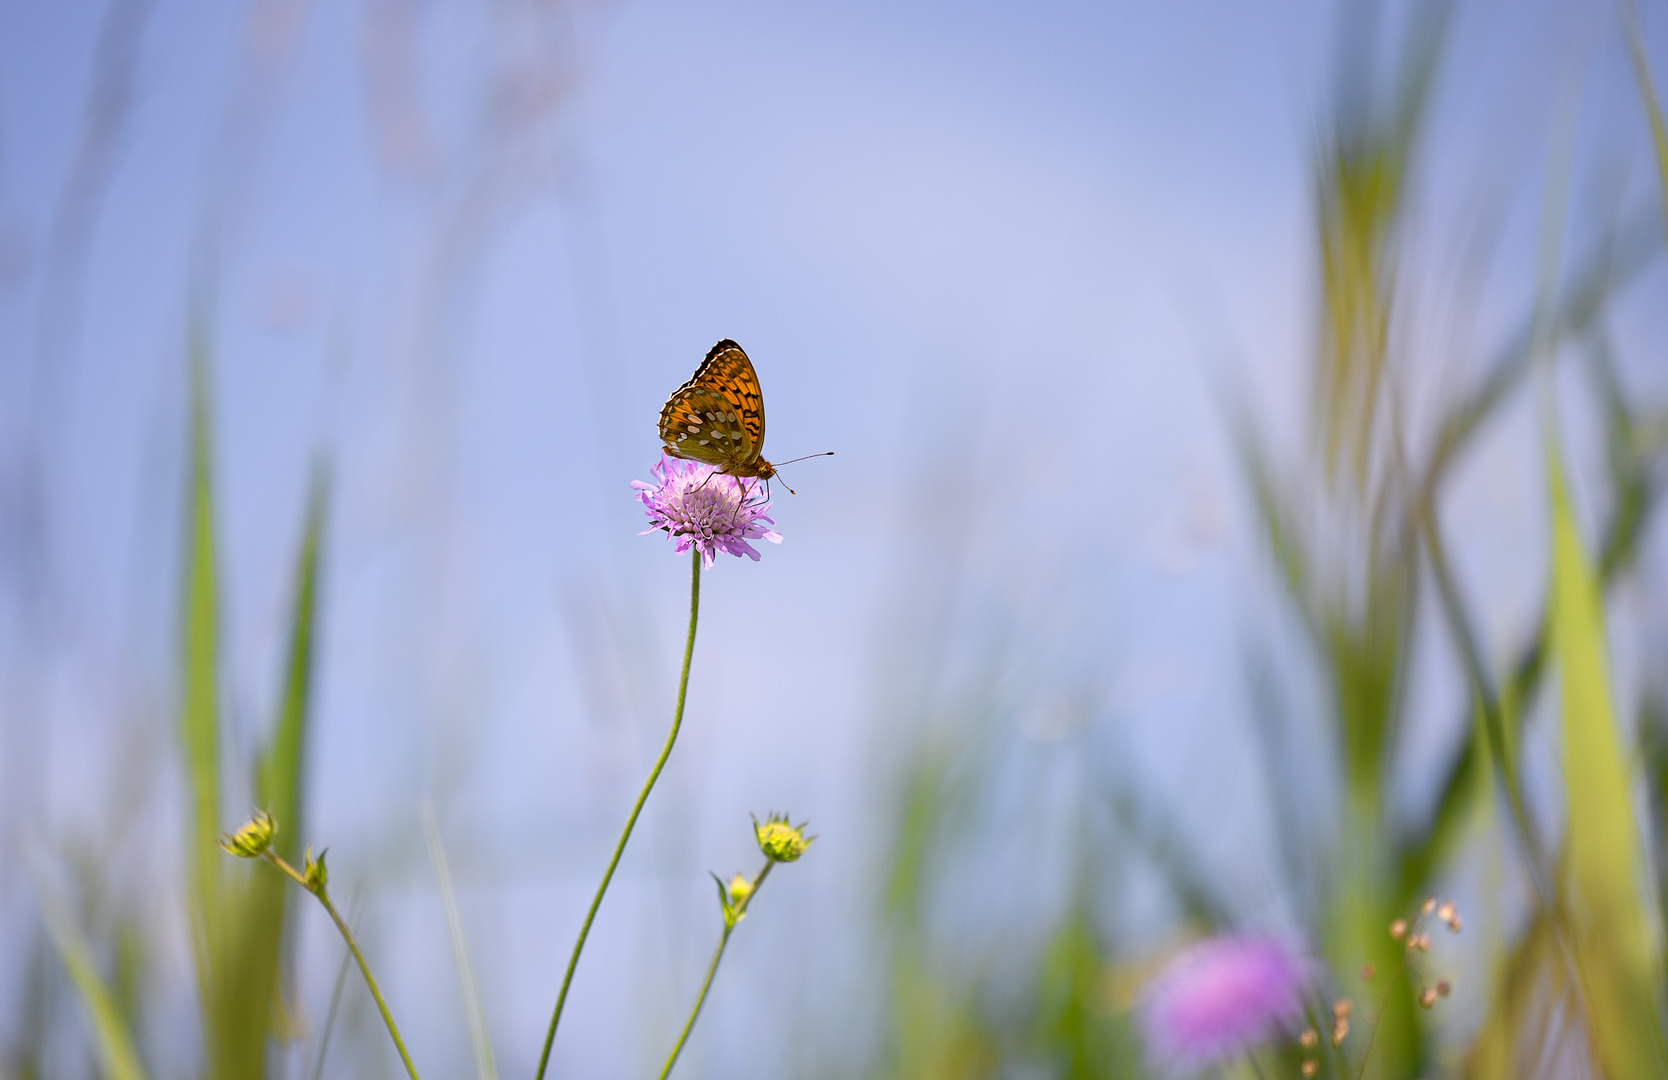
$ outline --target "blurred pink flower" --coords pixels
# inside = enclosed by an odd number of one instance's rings
[[[1304,1021],[1303,993],[1309,978],[1310,963],[1287,943],[1275,938],[1255,936],[1225,936],[1205,940],[1180,953],[1142,992],[1138,1011],[1148,1050],[1157,1063],[1177,1073],[1188,1073],[1232,1059],[1279,1032],[1294,1032]]]
[[[709,569],[719,551],[759,561],[760,554],[746,541],[762,538],[776,544],[783,540],[780,534],[764,526],[775,522],[765,514],[771,503],[752,500],[759,481],[749,484],[707,465],[663,455],[651,470],[656,482],[652,484],[633,480],[632,484],[652,523],[643,533],[666,530],[680,554],[694,546]]]

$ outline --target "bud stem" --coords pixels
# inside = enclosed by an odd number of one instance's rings
[[[736,919],[727,920],[706,973],[705,978],[690,1015],[659,1076],[659,1080],[667,1080],[698,1018],[731,934],[773,866],[775,861],[767,860],[765,865],[753,881],[751,890],[738,906]]]
[[[673,721],[664,745],[631,811],[582,926],[566,969],[539,1061],[536,1080],[543,1080],[557,1028],[580,956],[592,924],[640,813],[672,750],[681,726],[698,619],[701,555],[698,548],[691,547],[692,569],[689,626]]]
[[[354,937],[330,900],[323,884],[313,888],[304,875],[279,856],[269,850],[263,855],[284,874],[317,898],[334,922],[357,963],[368,989],[372,995],[409,1076],[413,1080],[420,1080],[386,1003],[358,946]]]

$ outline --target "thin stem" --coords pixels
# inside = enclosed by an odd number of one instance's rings
[[[290,878],[317,898],[333,920],[357,963],[367,987],[372,995],[409,1076],[414,1080],[420,1079],[384,999],[353,935],[335,908],[322,884],[315,888],[309,885],[305,876],[276,854],[266,851],[266,858]]]
[[[730,937],[736,925],[745,914],[748,906],[774,865],[774,861],[768,861],[755,878],[747,897],[739,904],[734,920],[727,920],[691,1013],[659,1076],[659,1080],[667,1080],[699,1016]]]
[[[327,1051],[349,968],[350,954],[344,953],[332,993],[324,1027],[319,1040],[315,1064],[312,1074],[312,1080],[321,1080]]]
[[[673,721],[664,745],[631,811],[582,926],[566,969],[539,1061],[536,1080],[543,1080],[559,1022],[576,968],[591,926],[640,813],[672,750],[681,726],[698,618],[701,557],[698,548],[692,548],[691,600],[689,626]]]
[[[1396,987],[1409,971],[1409,956],[1404,950],[1404,956],[1393,978],[1388,982],[1373,1013],[1373,1024],[1361,1062],[1357,1080],[1364,1080],[1365,1074],[1381,1023],[1384,1010],[1389,1004],[1390,998]],[[1409,934],[1416,932],[1414,928],[1419,924],[1416,920],[1408,929]]]

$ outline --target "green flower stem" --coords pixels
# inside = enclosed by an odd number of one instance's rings
[[[698,1018],[731,935],[735,926],[745,914],[748,906],[776,862],[768,861],[756,877],[748,894],[737,907],[734,919],[726,919],[724,928],[706,973],[705,978],[691,1013],[659,1076],[659,1080],[667,1080]]]
[[[682,723],[688,681],[698,618],[701,557],[699,550],[692,547],[692,570],[689,626],[673,721],[664,745],[631,811],[582,926],[566,969],[539,1061],[536,1080],[543,1080],[557,1028],[577,965],[594,919],[641,811],[671,752]]]
[[[323,884],[310,885],[305,876],[279,856],[268,850],[263,854],[276,867],[318,899],[333,920],[356,961],[366,984],[376,1003],[387,1028],[411,1080],[419,1080],[419,1076],[409,1055],[382,994],[351,932],[333,905]]]

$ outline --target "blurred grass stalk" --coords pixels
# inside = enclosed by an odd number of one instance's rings
[[[298,1033],[283,985],[287,891],[280,876],[225,860],[216,844],[223,812],[218,606],[219,598],[211,442],[210,355],[201,319],[193,326],[189,523],[187,533],[184,700],[181,719],[181,739],[190,791],[192,909],[193,943],[210,1078],[257,1078],[267,1074],[269,1031],[286,1040]],[[315,477],[297,564],[288,656],[274,731],[252,767],[255,798],[283,824],[274,845],[286,861],[299,862],[304,823],[302,792],[312,670],[320,539],[324,518],[325,484]]]
[[[1281,479],[1252,424],[1241,418],[1242,446],[1256,502],[1286,593],[1302,619],[1328,679],[1331,710],[1341,754],[1342,804],[1338,843],[1319,880],[1310,883],[1320,921],[1319,935],[1345,997],[1358,989],[1352,974],[1366,964],[1384,973],[1398,970],[1403,956],[1386,929],[1415,903],[1427,865],[1416,876],[1406,873],[1389,823],[1394,819],[1389,765],[1401,723],[1421,571],[1417,518],[1418,492],[1402,435],[1398,299],[1406,289],[1400,257],[1408,194],[1452,10],[1449,4],[1425,3],[1411,14],[1387,99],[1370,82],[1379,8],[1373,4],[1341,14],[1355,49],[1343,51],[1334,114],[1314,158],[1314,192],[1322,316],[1314,377],[1314,442],[1320,463],[1317,475],[1305,469]],[[1407,1076],[1425,1059],[1425,1035],[1409,994],[1388,994],[1373,1037],[1372,1075]],[[1443,810],[1448,816],[1468,813],[1473,803],[1464,799]]]
[[[1604,319],[1613,296],[1663,252],[1662,234],[1643,218],[1600,222],[1589,256],[1535,301],[1522,330],[1489,359],[1475,385],[1440,406],[1428,445],[1413,443],[1401,405],[1412,347],[1400,301],[1413,292],[1412,267],[1401,259],[1409,193],[1452,13],[1449,3],[1425,3],[1411,9],[1387,95],[1372,85],[1379,4],[1343,9],[1359,50],[1343,57],[1335,113],[1314,155],[1314,202],[1320,294],[1310,445],[1319,464],[1281,471],[1248,416],[1233,416],[1252,493],[1284,593],[1301,618],[1327,683],[1327,712],[1336,732],[1343,819],[1323,858],[1302,862],[1308,878],[1288,881],[1329,961],[1336,991],[1385,1008],[1376,1020],[1370,1061],[1352,1036],[1347,1076],[1402,1077],[1440,1072],[1459,1055],[1469,1076],[1541,1076],[1566,1046],[1587,1045],[1607,1078],[1667,1076],[1659,994],[1663,966],[1641,900],[1640,828],[1609,685],[1602,598],[1635,562],[1654,502],[1668,424],[1639,416],[1610,358]],[[1079,1078],[1143,1074],[1127,1022],[1130,995],[1115,988],[1134,976],[1096,932],[1093,900],[1081,890],[1035,965],[1030,1028],[993,1004],[1029,956],[991,955],[982,968],[959,941],[953,959],[934,943],[927,896],[953,874],[943,850],[953,835],[966,839],[968,812],[1004,781],[993,745],[1004,709],[1023,708],[978,685],[970,693],[912,703],[929,725],[902,780],[887,904],[892,1030],[875,1076],[984,1078],[1040,1057],[1050,1075]],[[1595,559],[1588,560],[1575,533],[1554,430],[1546,434],[1553,535],[1550,600],[1525,644],[1501,673],[1451,565],[1438,511],[1457,462],[1522,388],[1547,340],[1587,349],[1609,453],[1610,512]],[[1386,973],[1401,970],[1404,948],[1387,930],[1451,873],[1460,842],[1487,829],[1515,850],[1531,881],[1532,918],[1504,952],[1483,1023],[1465,1046],[1437,1046],[1431,1014],[1414,1006],[1416,987],[1397,994],[1356,981],[1364,963]],[[1466,682],[1461,743],[1439,769],[1436,804],[1409,824],[1395,805],[1392,764],[1408,698],[1412,646],[1426,584],[1456,653]],[[1522,792],[1523,724],[1552,661],[1558,671],[1568,826],[1560,845],[1541,835]],[[1150,813],[1116,814],[1167,881],[1188,927],[1228,929],[1234,917]],[[1650,127],[1668,222],[1668,142],[1635,26],[1627,26]],[[938,647],[919,654],[922,685],[951,664]],[[1268,788],[1280,802],[1296,802],[1315,786],[1273,779]],[[1651,805],[1668,805],[1668,736],[1660,769]],[[1075,844],[1079,878],[1110,853]],[[1315,848],[1319,834],[1282,836],[1282,846]],[[1274,815],[1284,831],[1305,817],[1299,810]],[[948,736],[934,724],[952,716],[960,727]],[[975,665],[993,685],[999,664]],[[1667,862],[1659,828],[1653,863]]]
[[[284,984],[288,950],[286,891],[281,876],[239,864],[228,865],[217,844],[224,809],[223,754],[218,608],[219,603],[209,371],[211,360],[202,317],[193,318],[189,359],[191,393],[186,527],[183,532],[184,560],[182,698],[179,731],[188,789],[187,900],[201,1016],[205,1072],[212,1080],[249,1080],[267,1075],[271,1034],[286,1042],[299,1036],[299,1024]],[[326,487],[321,473],[315,474],[297,561],[287,658],[274,727],[266,745],[250,765],[253,796],[285,825],[274,844],[284,858],[297,861],[303,829],[302,791],[315,641],[315,616]],[[140,1080],[144,1077],[127,1014],[99,972],[81,932],[56,899],[42,895],[42,906],[55,946],[90,1017],[102,1072],[112,1080]]]

